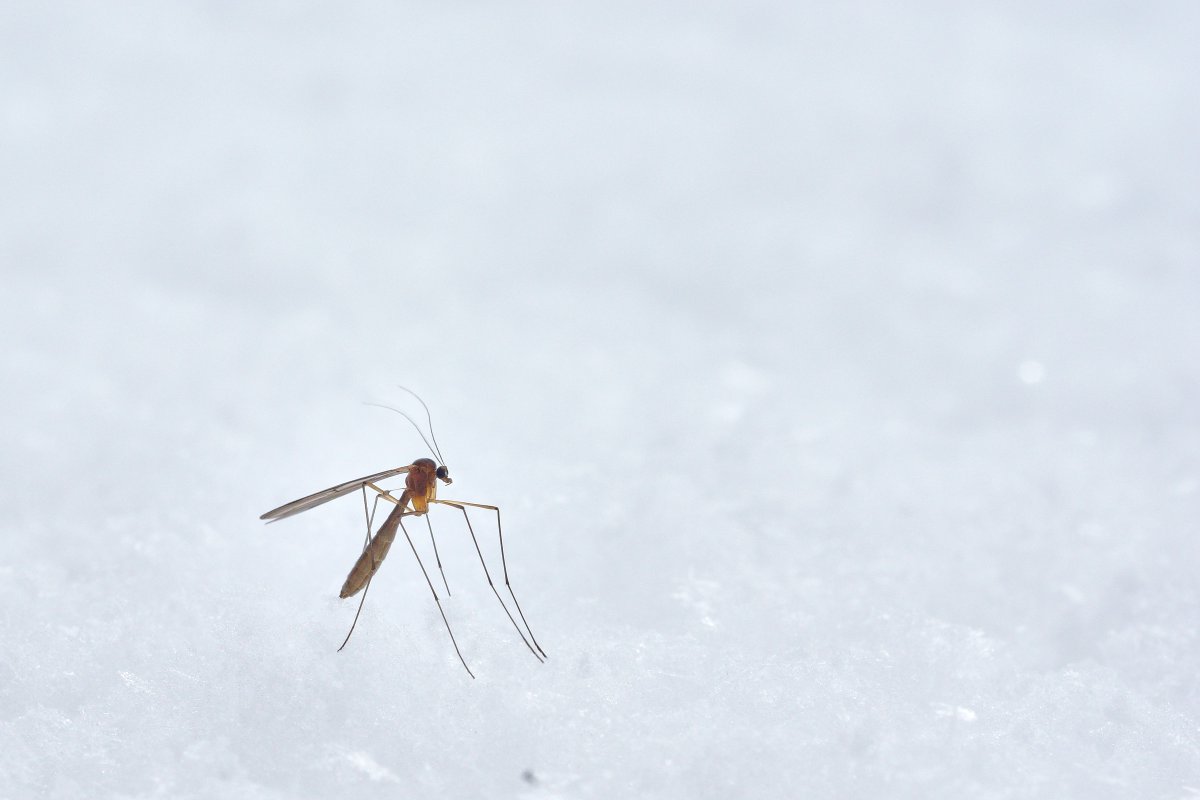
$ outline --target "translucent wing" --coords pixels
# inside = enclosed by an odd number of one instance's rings
[[[367,483],[379,481],[410,471],[412,465],[406,465],[343,483],[288,503],[265,513],[259,518],[268,521],[275,521],[297,514],[358,490]]]

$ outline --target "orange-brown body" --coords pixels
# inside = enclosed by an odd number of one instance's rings
[[[404,494],[410,500],[414,513],[421,514],[428,512],[428,503],[436,498],[436,473],[437,465],[433,460],[425,458],[415,460],[406,476],[406,489]]]

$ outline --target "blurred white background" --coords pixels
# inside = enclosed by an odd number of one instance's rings
[[[770,3],[238,3],[7,3],[0,25],[0,470],[0,797],[247,798],[1193,797],[1200,794],[1200,710],[1196,526],[1200,519],[1200,81],[1200,11],[1194,3]],[[294,497],[427,454],[407,422],[362,401],[414,407],[396,383],[423,393],[456,484],[442,495],[503,506],[510,574],[548,663],[530,657],[495,603],[455,511],[433,515],[453,597],[444,602],[476,681],[458,665],[417,566],[399,543],[377,578],[350,646],[335,653],[354,612],[336,593],[362,545],[361,502],[354,496],[266,528],[257,515]],[[499,560],[486,515],[474,516],[491,560]]]

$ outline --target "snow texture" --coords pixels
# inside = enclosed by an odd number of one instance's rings
[[[1200,7],[1191,2],[632,3],[15,2],[0,21],[0,482],[0,798],[1188,798],[1200,795],[1200,559],[1194,537],[1200,520]],[[355,609],[336,595],[363,542],[362,504],[357,494],[267,527],[258,514],[314,490],[428,455],[409,423],[365,400],[423,413],[395,384],[423,393],[455,482],[442,495],[501,505],[511,579],[548,662],[534,660],[491,595],[459,514],[443,507],[431,515],[452,595],[443,602],[476,681],[459,666],[421,573],[401,538],[376,578],[350,645],[336,653]],[[488,513],[471,514],[493,571],[500,558]],[[428,532],[408,526],[432,570]]]

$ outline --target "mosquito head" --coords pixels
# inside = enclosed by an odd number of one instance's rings
[[[448,485],[452,484],[452,479],[450,478],[448,468],[443,465],[442,466],[438,466],[435,472],[436,477]]]

